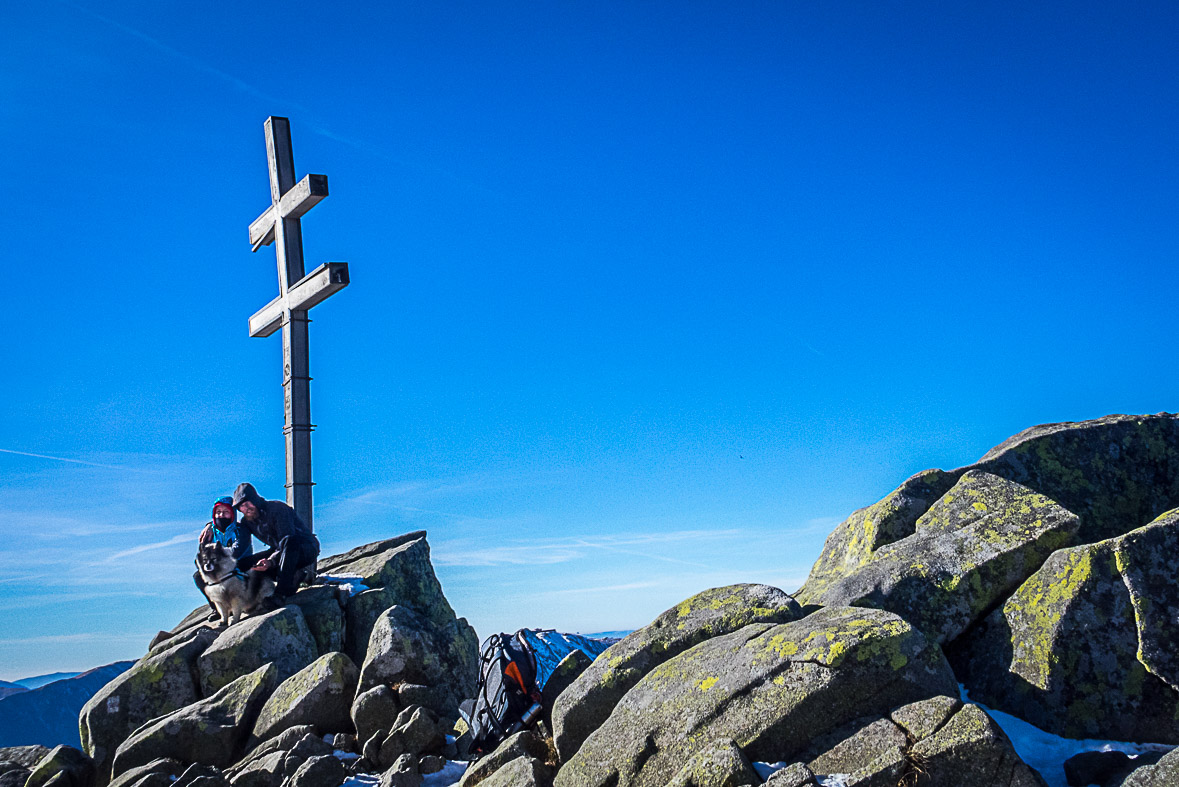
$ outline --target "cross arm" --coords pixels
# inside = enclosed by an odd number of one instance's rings
[[[301,217],[328,195],[327,175],[308,174],[282,196],[278,204],[278,218],[287,219],[296,219]],[[249,234],[252,251],[256,251],[263,246],[273,243],[275,232],[275,208],[273,205],[250,224]]]
[[[349,284],[348,264],[344,262],[331,262],[321,265],[290,288],[285,299],[280,295],[249,318],[249,332],[251,337],[268,337],[282,326],[284,311],[288,304],[291,311],[306,311],[345,287]]]

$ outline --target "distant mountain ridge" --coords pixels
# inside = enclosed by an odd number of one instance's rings
[[[0,699],[15,694],[28,690],[28,688],[19,684],[11,682],[0,681]]]
[[[25,678],[10,682],[14,685],[20,686],[26,689],[36,689],[54,682],[72,678],[83,673],[77,672],[57,672],[43,675]]]
[[[12,683],[0,683],[0,692],[11,686],[16,690],[0,695],[0,747],[20,746],[37,744],[52,748],[63,744],[80,748],[78,716],[85,703],[100,689],[131,666],[135,662],[125,661],[99,667],[83,673],[59,673]],[[30,688],[23,685],[26,681],[35,683],[35,687]]]

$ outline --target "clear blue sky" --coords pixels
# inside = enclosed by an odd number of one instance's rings
[[[297,174],[327,173],[332,194],[303,220],[307,265],[348,260],[353,285],[314,310],[311,334],[317,529],[328,553],[416,528],[429,529],[437,571],[453,604],[483,635],[528,625],[587,631],[636,627],[693,592],[725,582],[760,581],[796,589],[834,524],[922,468],[966,465],[1011,434],[1036,423],[1176,409],[1176,196],[1179,185],[1179,7],[1172,3],[582,3],[578,2],[190,3],[50,1],[0,7],[0,148],[4,153],[0,505],[0,680],[133,658],[201,600],[190,582],[195,537],[214,499],[248,479],[267,497],[283,497],[281,339],[249,339],[246,318],[278,293],[273,248],[250,254],[246,227],[269,203],[262,125],[268,114],[291,117]]]

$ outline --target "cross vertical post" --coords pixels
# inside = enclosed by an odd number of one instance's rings
[[[281,326],[283,342],[284,425],[287,502],[309,527],[313,527],[311,444],[310,392],[308,310],[349,283],[347,263],[326,263],[305,277],[300,217],[328,194],[326,175],[309,175],[296,184],[289,120],[281,117],[270,117],[264,123],[272,205],[250,225],[249,232],[253,251],[270,244],[275,245],[280,295],[249,319],[250,336],[268,336]]]

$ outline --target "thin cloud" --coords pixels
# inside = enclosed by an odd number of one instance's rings
[[[310,112],[305,107],[277,98],[234,76],[187,54],[139,30],[68,0],[59,0],[65,5],[117,29],[147,44],[156,50],[208,74],[215,76],[230,83],[235,87],[258,98],[274,103],[285,103],[289,106],[302,112]]]
[[[139,546],[113,554],[99,562],[104,563],[111,563],[119,560],[123,558],[149,551],[166,548],[175,545],[183,543],[195,543],[195,540],[200,531],[192,531],[192,532],[175,536],[165,541],[157,542]]]
[[[543,595],[563,596],[568,595],[598,594],[629,591],[659,586],[662,582],[652,581],[637,582],[584,588],[576,588],[546,591]]]
[[[15,455],[56,461],[83,465],[108,469],[133,470],[134,468],[124,466],[104,464],[81,460],[42,454],[22,451],[11,449],[0,448],[0,453],[5,453]]]
[[[60,645],[99,642],[109,642],[113,643],[134,642],[149,639],[154,633],[118,633],[117,632],[90,632],[61,635],[46,635],[23,638],[10,638],[0,639],[0,645],[5,646],[20,645],[24,646],[43,645]]]

